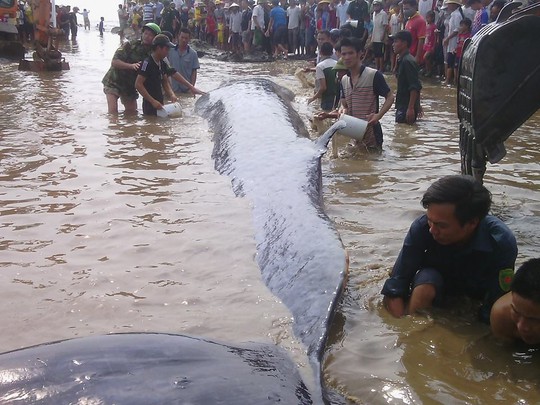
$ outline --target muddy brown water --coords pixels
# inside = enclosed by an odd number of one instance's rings
[[[0,323],[0,352],[55,340],[106,333],[147,331],[181,333],[234,342],[253,341],[276,343],[289,351],[301,369],[309,369],[301,345],[291,332],[292,316],[259,279],[249,202],[233,195],[229,178],[217,174],[211,156],[213,146],[207,123],[193,112],[194,99],[183,98],[184,117],[173,120],[150,120],[140,117],[108,117],[101,82],[119,38],[107,33],[101,40],[95,32],[81,32],[76,43],[65,43],[62,49],[71,66],[70,72],[37,74],[17,71],[16,63],[0,62]],[[326,383],[343,393],[353,403],[512,403],[539,403],[539,352],[516,346],[504,346],[490,337],[488,328],[475,322],[466,304],[458,310],[395,320],[382,310],[380,291],[412,220],[423,211],[418,201],[426,187],[439,176],[460,172],[454,89],[426,82],[423,97],[426,116],[416,127],[394,125],[391,112],[383,120],[385,142],[383,155],[340,158],[323,157],[324,196],[327,213],[333,219],[351,258],[349,281],[334,324],[324,362]],[[536,114],[509,139],[507,157],[497,165],[490,165],[484,182],[494,195],[494,210],[516,234],[519,246],[518,264],[538,255],[540,198],[540,114]],[[315,108],[305,105],[310,94],[293,75],[300,62],[240,65],[202,58],[198,86],[209,91],[228,77],[254,75],[270,78],[298,94],[295,106],[306,121]],[[347,140],[338,139],[341,149]]]

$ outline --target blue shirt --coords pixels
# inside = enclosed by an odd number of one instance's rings
[[[477,299],[483,300],[484,305],[481,311],[481,317],[488,320],[491,307],[496,300],[508,291],[502,284],[507,284],[499,278],[505,274],[504,270],[511,269],[513,273],[517,252],[516,239],[508,227],[500,219],[489,215],[479,222],[478,226],[471,240],[467,244],[462,246],[442,245],[436,242],[429,231],[429,227],[426,215],[422,215],[413,222],[406,237],[401,251],[394,265],[391,276],[385,283],[382,292],[384,296],[406,298],[410,295],[411,284],[417,271],[423,268],[433,268],[439,271],[443,277],[445,293],[451,295],[464,295]]]
[[[191,83],[191,76],[194,69],[199,69],[200,67],[197,52],[192,49],[188,46],[185,52],[181,54],[180,53],[178,48],[170,48],[168,56],[168,60],[171,66],[178,72],[188,81]],[[176,80],[172,80],[172,89],[175,93],[180,92],[187,92],[188,88],[181,84]]]
[[[273,18],[273,26],[272,28],[274,31],[281,26],[286,26],[287,24],[287,17],[286,12],[282,7],[278,6],[275,6],[270,12],[270,18]]]

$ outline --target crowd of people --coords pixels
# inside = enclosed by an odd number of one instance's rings
[[[397,75],[396,106],[396,122],[412,124],[423,115],[421,103],[421,76],[436,76],[449,85],[455,82],[464,44],[467,38],[477,34],[482,27],[495,19],[504,4],[504,0],[466,0],[466,5],[457,0],[358,0],[271,0],[271,4],[266,0],[241,0],[240,4],[208,0],[195,2],[142,0],[119,6],[118,11],[121,34],[129,25],[136,32],[149,23],[155,23],[162,31],[171,33],[173,43],[181,29],[187,27],[194,36],[219,48],[241,55],[257,49],[267,52],[277,58],[313,58],[314,64],[309,70],[315,71],[315,93],[310,102],[320,99],[320,106],[323,111],[317,118],[334,117],[338,112],[353,111],[352,115],[364,119],[369,116],[368,141],[359,142],[369,150],[381,150],[383,135],[378,121],[387,110],[386,105],[394,100],[394,94],[389,91],[384,77],[373,73],[372,68],[381,73],[389,71]],[[358,79],[351,75],[351,58],[347,56],[338,64],[342,51],[343,41],[355,40],[346,47],[353,48],[355,57],[361,55],[359,78],[363,72],[361,87],[357,83]],[[383,108],[379,109],[378,96],[386,98]],[[348,71],[351,82],[341,78]],[[377,143],[370,135],[374,127]],[[365,105],[370,105],[367,113],[363,113]],[[369,88],[369,98],[364,90]],[[364,83],[367,76],[371,79]]]
[[[237,53],[248,53],[255,49],[261,49],[277,57],[315,57],[317,46],[316,38],[318,32],[329,31],[335,39],[345,27],[353,36],[363,40],[367,51],[367,60],[373,61],[378,70],[395,70],[396,55],[392,51],[392,35],[403,29],[410,31],[414,37],[410,50],[426,76],[437,75],[448,83],[453,83],[454,69],[460,57],[460,50],[466,38],[475,34],[485,25],[495,20],[506,0],[440,0],[329,0],[240,0],[228,2],[221,0],[189,0],[185,2],[181,0],[143,0],[119,6],[119,19],[121,28],[131,27],[139,33],[142,26],[149,22],[155,22],[164,30],[176,34],[181,27],[190,28],[193,36],[221,49]]]
[[[77,7],[55,5],[56,25],[63,33],[63,38],[75,40],[80,26],[87,30],[91,30],[89,15],[90,11],[86,9],[81,10]],[[34,41],[35,23],[33,9],[29,0],[20,0],[17,18],[17,25],[20,38],[22,42],[30,42]],[[83,24],[79,24],[78,15],[82,15]]]

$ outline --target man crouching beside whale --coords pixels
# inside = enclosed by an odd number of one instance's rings
[[[406,237],[401,251],[394,265],[390,278],[386,280],[382,292],[384,296],[384,305],[391,314],[398,317],[435,306],[446,306],[449,298],[465,296],[482,301],[479,318],[488,324],[493,304],[509,290],[513,278],[517,249],[516,239],[510,230],[501,220],[488,214],[491,204],[491,194],[481,183],[469,176],[454,175],[441,178],[432,184],[425,193],[421,202],[427,212],[413,222]]]

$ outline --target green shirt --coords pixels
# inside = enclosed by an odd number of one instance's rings
[[[127,69],[118,69],[111,66],[111,67],[105,75],[102,82],[105,87],[116,89],[121,97],[134,98],[138,97],[135,87],[135,82],[137,75],[137,70]],[[126,43],[115,52],[113,59],[117,59],[127,63],[136,63],[141,62],[149,56],[151,48],[142,44],[141,40],[135,40]]]

